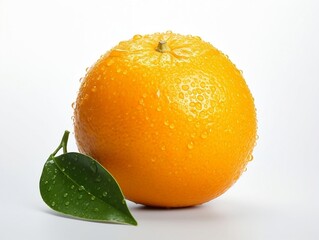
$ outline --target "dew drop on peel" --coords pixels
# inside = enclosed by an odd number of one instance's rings
[[[208,136],[207,132],[203,132],[201,135],[202,140],[203,139],[206,139]]]
[[[191,142],[189,144],[188,142],[187,148],[191,150],[192,148],[193,150],[194,145],[194,144],[195,143]]]
[[[136,34],[138,35],[134,35],[133,38],[133,40],[137,40],[142,38],[142,35]]]
[[[95,86],[93,86],[91,90],[92,92],[96,92],[97,91],[97,87]]]

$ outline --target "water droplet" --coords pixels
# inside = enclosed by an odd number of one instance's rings
[[[205,88],[206,85],[205,82],[201,82],[200,85],[200,87]]]
[[[48,192],[52,190],[52,187],[50,186],[49,185]]]
[[[103,195],[105,197],[106,197],[108,193],[107,192],[103,192],[102,196]]]
[[[75,186],[73,185],[72,184],[71,189],[74,189]]]
[[[85,187],[81,185],[78,189],[80,191],[86,190],[85,189]]]
[[[159,98],[161,94],[160,90],[158,89],[156,93],[157,97]]]
[[[182,90],[187,91],[189,89],[189,85],[182,85]]]
[[[198,95],[197,98],[199,101],[203,101],[204,99],[205,98],[201,95]]]
[[[65,168],[60,169],[62,170],[63,173],[65,170]]]
[[[97,88],[96,86],[93,86],[91,90],[92,92],[96,92]]]
[[[62,196],[67,197],[68,195],[68,193],[66,193]]]
[[[92,201],[95,200],[95,196],[92,196],[91,199]]]
[[[201,138],[206,139],[208,136],[207,132],[203,132],[201,135]]]
[[[165,120],[164,123],[165,126],[168,126],[169,125],[169,121],[167,120]]]
[[[175,127],[175,125],[173,123],[169,125],[170,129],[174,129]]]
[[[68,201],[66,202],[65,203],[66,207],[67,206],[71,203]]]
[[[122,70],[119,68],[117,68],[116,71],[118,73],[120,73]]]
[[[252,161],[254,159],[253,155],[250,155],[248,159],[248,161]]]
[[[142,36],[138,34],[133,36],[133,40],[137,40],[141,38],[142,38]]]
[[[53,175],[52,179],[53,181],[56,177],[56,175]]]
[[[78,199],[82,199],[83,195],[79,195],[78,198]]]
[[[85,69],[86,73],[89,69],[89,67],[88,67]]]
[[[178,96],[179,96],[180,99],[184,99],[184,93],[180,92]]]
[[[114,62],[113,58],[112,60],[111,58],[108,62],[107,60],[106,66],[108,66],[108,67],[112,65]]]
[[[75,103],[74,101],[71,105],[72,109],[75,109]]]
[[[159,112],[162,110],[161,106],[158,106],[157,109],[158,113]]]
[[[95,180],[97,182],[101,182],[101,180],[102,180],[100,175],[98,175]]]
[[[44,184],[48,184],[48,181],[45,181]]]
[[[139,102],[139,104],[143,106],[144,104],[144,99],[140,99]]]
[[[191,141],[190,144],[189,142],[187,146],[188,148],[189,149],[193,149],[194,145],[193,141],[192,143]]]
[[[91,161],[90,168],[95,174],[97,171],[97,166],[95,162],[96,161]]]
[[[57,204],[53,201],[52,203],[51,203],[52,208],[53,207]]]
[[[54,185],[56,183],[55,179],[52,183]]]
[[[202,108],[202,104],[198,102],[195,103],[195,107],[197,110],[201,110]]]

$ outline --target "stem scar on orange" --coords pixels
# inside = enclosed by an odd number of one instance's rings
[[[81,84],[74,111],[75,136],[80,151],[93,157],[112,173],[119,183],[127,199],[146,205],[162,207],[183,207],[201,204],[219,196],[235,183],[252,157],[252,151],[255,145],[257,124],[254,101],[241,73],[224,54],[211,45],[197,37],[166,32],[147,35],[136,35],[130,40],[121,42],[98,60],[88,71]]]

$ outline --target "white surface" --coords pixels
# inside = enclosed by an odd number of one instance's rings
[[[319,220],[318,202],[319,198],[318,156],[319,138],[319,76],[318,72],[319,52],[318,16],[319,5],[317,0],[275,1],[237,1],[233,0],[219,1],[158,1],[80,1],[0,0],[0,147],[0,178],[1,186],[0,209],[0,238],[5,240],[14,239],[208,239],[319,239],[317,224]],[[130,39],[133,35],[168,30],[188,34],[199,35],[230,56],[234,63],[241,69],[255,98],[259,123],[259,141],[254,153],[255,160],[249,164],[248,169],[233,188],[219,198],[200,207],[176,210],[149,209],[130,204],[132,211],[139,223],[139,227],[93,223],[56,216],[42,201],[37,187],[42,168],[47,157],[55,148],[65,129],[72,129],[72,113],[71,104],[74,100],[79,86],[79,78],[84,75],[85,68],[93,64],[98,57],[121,40]],[[70,137],[69,150],[76,150],[73,136]]]

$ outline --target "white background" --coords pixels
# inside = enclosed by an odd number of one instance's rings
[[[1,185],[0,206],[0,238],[5,240],[14,239],[212,239],[309,239],[319,239],[318,223],[319,219],[319,165],[318,161],[319,135],[319,64],[319,2],[315,0],[279,0],[255,1],[218,0],[206,1],[201,0],[113,1],[86,1],[0,0],[0,181]],[[44,162],[57,145],[65,129],[72,130],[72,103],[79,87],[79,80],[84,74],[86,68],[95,62],[99,56],[122,40],[130,39],[134,34],[144,34],[167,30],[200,36],[227,54],[236,65],[241,69],[254,96],[258,115],[258,144],[254,152],[254,160],[248,165],[248,170],[230,190],[217,199],[199,207],[175,210],[148,209],[134,204],[128,205],[139,223],[138,227],[87,222],[58,216],[45,205],[39,194],[38,183]],[[74,135],[70,135],[69,149],[75,151]]]

